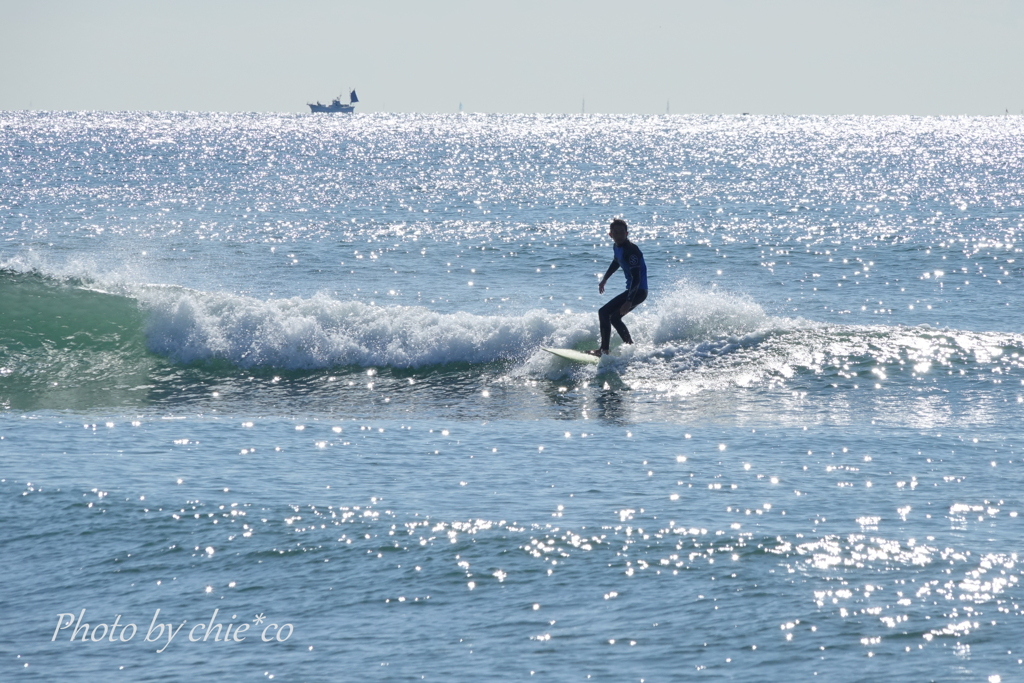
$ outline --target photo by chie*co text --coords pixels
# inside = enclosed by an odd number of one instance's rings
[[[262,613],[256,614],[251,621],[238,621],[238,614],[232,614],[230,621],[219,616],[220,609],[214,609],[209,619],[196,621],[182,620],[161,621],[159,607],[155,611],[144,633],[135,622],[122,623],[123,615],[115,614],[113,620],[89,623],[86,619],[86,609],[82,608],[77,615],[72,612],[58,614],[51,641],[110,643],[128,643],[140,635],[139,641],[156,644],[156,653],[163,653],[180,635],[184,636],[179,642],[195,643],[222,642],[240,643],[250,641],[269,643],[281,643],[290,639],[294,633],[293,623],[273,623]]]

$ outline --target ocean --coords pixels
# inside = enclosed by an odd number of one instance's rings
[[[0,679],[15,681],[484,681],[875,680],[1024,681],[1023,517],[1024,317],[1024,132],[1017,117],[498,115],[1,112],[0,128]],[[617,272],[601,296],[596,283],[613,258],[608,223],[624,217],[649,266],[650,296],[625,319],[635,339],[595,366],[561,361],[541,347],[596,348],[599,307],[625,287]]]

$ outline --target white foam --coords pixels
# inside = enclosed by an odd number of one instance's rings
[[[768,316],[761,307],[748,296],[698,287],[684,280],[676,283],[663,295],[658,297],[650,325],[638,325],[637,329],[655,345],[684,341],[717,339],[726,336],[740,337],[753,333],[790,326],[790,320]]]
[[[263,300],[227,293],[210,293],[169,286],[140,287],[136,296],[148,314],[147,337],[150,349],[177,362],[187,363],[221,359],[241,367],[273,367],[287,369],[311,369],[351,365],[365,366],[416,367],[457,362],[480,363],[526,358],[525,372],[547,374],[558,361],[538,350],[542,346],[571,347],[588,342],[596,345],[598,333],[597,313],[554,314],[539,308],[517,316],[476,315],[464,312],[445,314],[420,306],[377,306],[354,301],[341,301],[323,292],[311,297]],[[779,325],[750,299],[701,289],[682,283],[650,309],[642,309],[626,319],[640,343],[635,348],[623,347],[620,352],[626,361],[681,351],[698,354],[709,343],[718,351],[738,335]]]
[[[354,301],[340,301],[323,292],[308,298],[262,300],[232,294],[199,292],[178,288],[147,288],[138,297],[150,316],[146,331],[150,350],[182,363],[221,359],[242,367],[264,366],[291,369],[309,369],[348,365],[410,367],[458,362],[480,363],[514,358],[558,335],[558,317],[538,309],[517,317],[482,316],[465,313],[443,314],[422,307],[369,305]]]

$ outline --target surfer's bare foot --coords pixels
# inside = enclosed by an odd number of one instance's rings
[[[595,349],[597,350],[591,350],[587,352],[589,355],[593,355],[597,357],[601,357],[603,355],[607,353],[600,349]]]

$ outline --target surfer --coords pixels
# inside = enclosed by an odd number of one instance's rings
[[[628,226],[623,219],[615,219],[610,224],[609,235],[614,242],[613,252],[615,257],[599,284],[599,293],[604,293],[606,283],[613,273],[621,267],[626,279],[626,291],[616,296],[599,310],[599,319],[601,335],[601,344],[600,349],[588,352],[595,356],[607,355],[609,350],[610,329],[613,325],[624,343],[632,344],[633,340],[622,318],[646,299],[648,293],[647,270],[641,250],[628,239]]]

